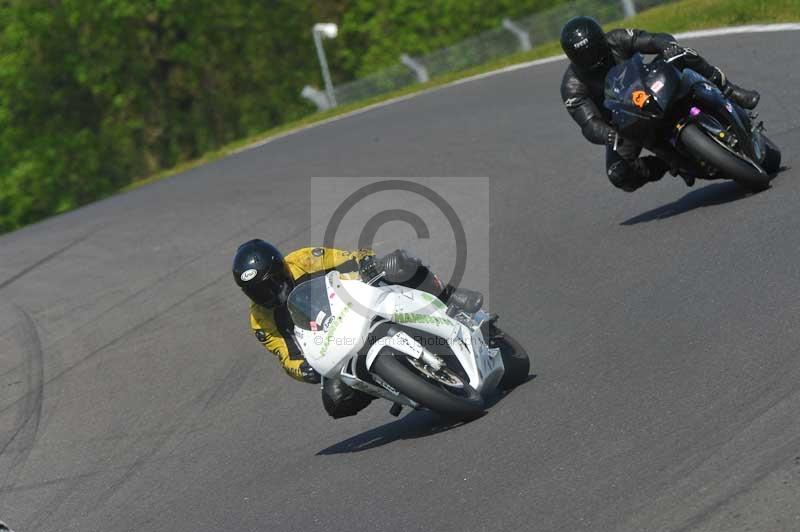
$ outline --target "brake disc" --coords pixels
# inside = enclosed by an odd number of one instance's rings
[[[457,388],[463,388],[464,384],[457,374],[445,366],[442,367],[439,371],[435,371],[430,366],[419,360],[409,357],[408,359],[411,365],[428,378],[450,387]]]

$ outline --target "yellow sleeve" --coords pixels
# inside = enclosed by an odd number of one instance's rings
[[[295,280],[302,280],[305,276],[336,269],[344,274],[357,275],[361,267],[361,263],[365,258],[375,256],[372,250],[364,249],[353,251],[320,247],[312,248],[300,248],[285,257],[287,266]]]
[[[271,313],[254,305],[251,309],[251,328],[257,339],[267,351],[276,356],[284,370],[287,374],[296,380],[303,382],[317,383],[320,379],[316,376],[293,344],[293,340],[285,338],[279,330]]]
[[[325,270],[336,269],[343,273],[349,273],[353,270],[345,267],[355,262],[356,267],[354,271],[358,271],[362,265],[362,261],[366,258],[375,256],[375,252],[370,249],[344,250],[328,248],[324,248],[324,255],[326,258]]]
[[[369,257],[375,257],[375,252],[370,249],[360,249],[353,252],[353,254],[358,262],[361,262],[364,258]]]

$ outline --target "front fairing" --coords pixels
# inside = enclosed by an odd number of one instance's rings
[[[661,109],[662,113],[666,113],[674,100],[680,86],[681,76],[680,72],[670,64],[661,59],[657,59],[646,66],[647,71],[644,82],[653,98]]]
[[[612,121],[620,130],[629,128],[640,120],[649,120],[657,116],[633,105],[633,94],[645,89],[642,79],[643,75],[643,67],[641,56],[637,54],[630,60],[617,65],[610,70],[606,76],[605,97],[604,106],[612,112]]]
[[[659,122],[669,109],[680,86],[680,75],[676,69],[664,61],[659,59],[649,64],[644,64],[641,54],[635,54],[631,59],[612,68],[606,78],[605,98],[604,106],[612,112],[611,121],[624,137],[636,138],[646,143],[649,138],[654,135]]]
[[[349,292],[344,291],[338,272],[334,271],[325,276],[309,280],[297,286],[290,295],[287,304],[295,326],[295,338],[306,360],[317,372],[326,377],[334,377],[346,361],[364,345],[372,316],[368,310],[377,306],[377,301],[381,296],[381,291],[363,283],[350,287]]]
[[[501,357],[487,346],[478,328],[472,329],[463,323],[448,316],[446,306],[437,298],[425,292],[397,285],[375,287],[360,281],[341,279],[338,273],[334,271],[325,276],[313,279],[297,286],[289,297],[288,306],[295,325],[295,338],[309,364],[324,377],[336,377],[351,358],[367,350],[367,368],[379,351],[379,344],[365,346],[373,328],[380,322],[396,323],[405,329],[421,331],[419,335],[409,334],[424,346],[425,339],[436,338],[444,340],[468,376],[470,385],[480,392],[485,389],[494,389],[504,370]]]

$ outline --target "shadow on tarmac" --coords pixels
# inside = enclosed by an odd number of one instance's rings
[[[619,225],[630,226],[668,218],[685,213],[698,208],[719,205],[740,200],[748,196],[751,193],[732,181],[726,181],[718,183],[714,183],[688,193],[681,198],[675,201],[645,212],[623,221]]]
[[[429,411],[420,410],[413,411],[398,419],[356,435],[319,451],[317,455],[331,455],[360,452],[380,447],[398,440],[407,440],[430,436],[457,428],[468,423],[464,421],[453,421]],[[516,388],[505,392],[498,392],[486,398],[485,407],[487,411],[514,392]],[[525,385],[537,376],[532,373],[521,386]],[[374,406],[388,406],[389,402],[377,401]],[[489,412],[484,412],[478,419]]]
[[[619,225],[630,226],[667,218],[685,213],[698,208],[725,204],[743,199],[753,194],[732,181],[724,181],[710,184],[702,188],[689,192],[681,198],[673,202],[642,213],[620,223]],[[778,171],[775,177],[790,168],[783,165]]]

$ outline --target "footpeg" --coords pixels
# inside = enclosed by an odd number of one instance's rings
[[[402,410],[402,406],[398,403],[394,403],[390,409],[389,414],[397,418],[400,414]]]

